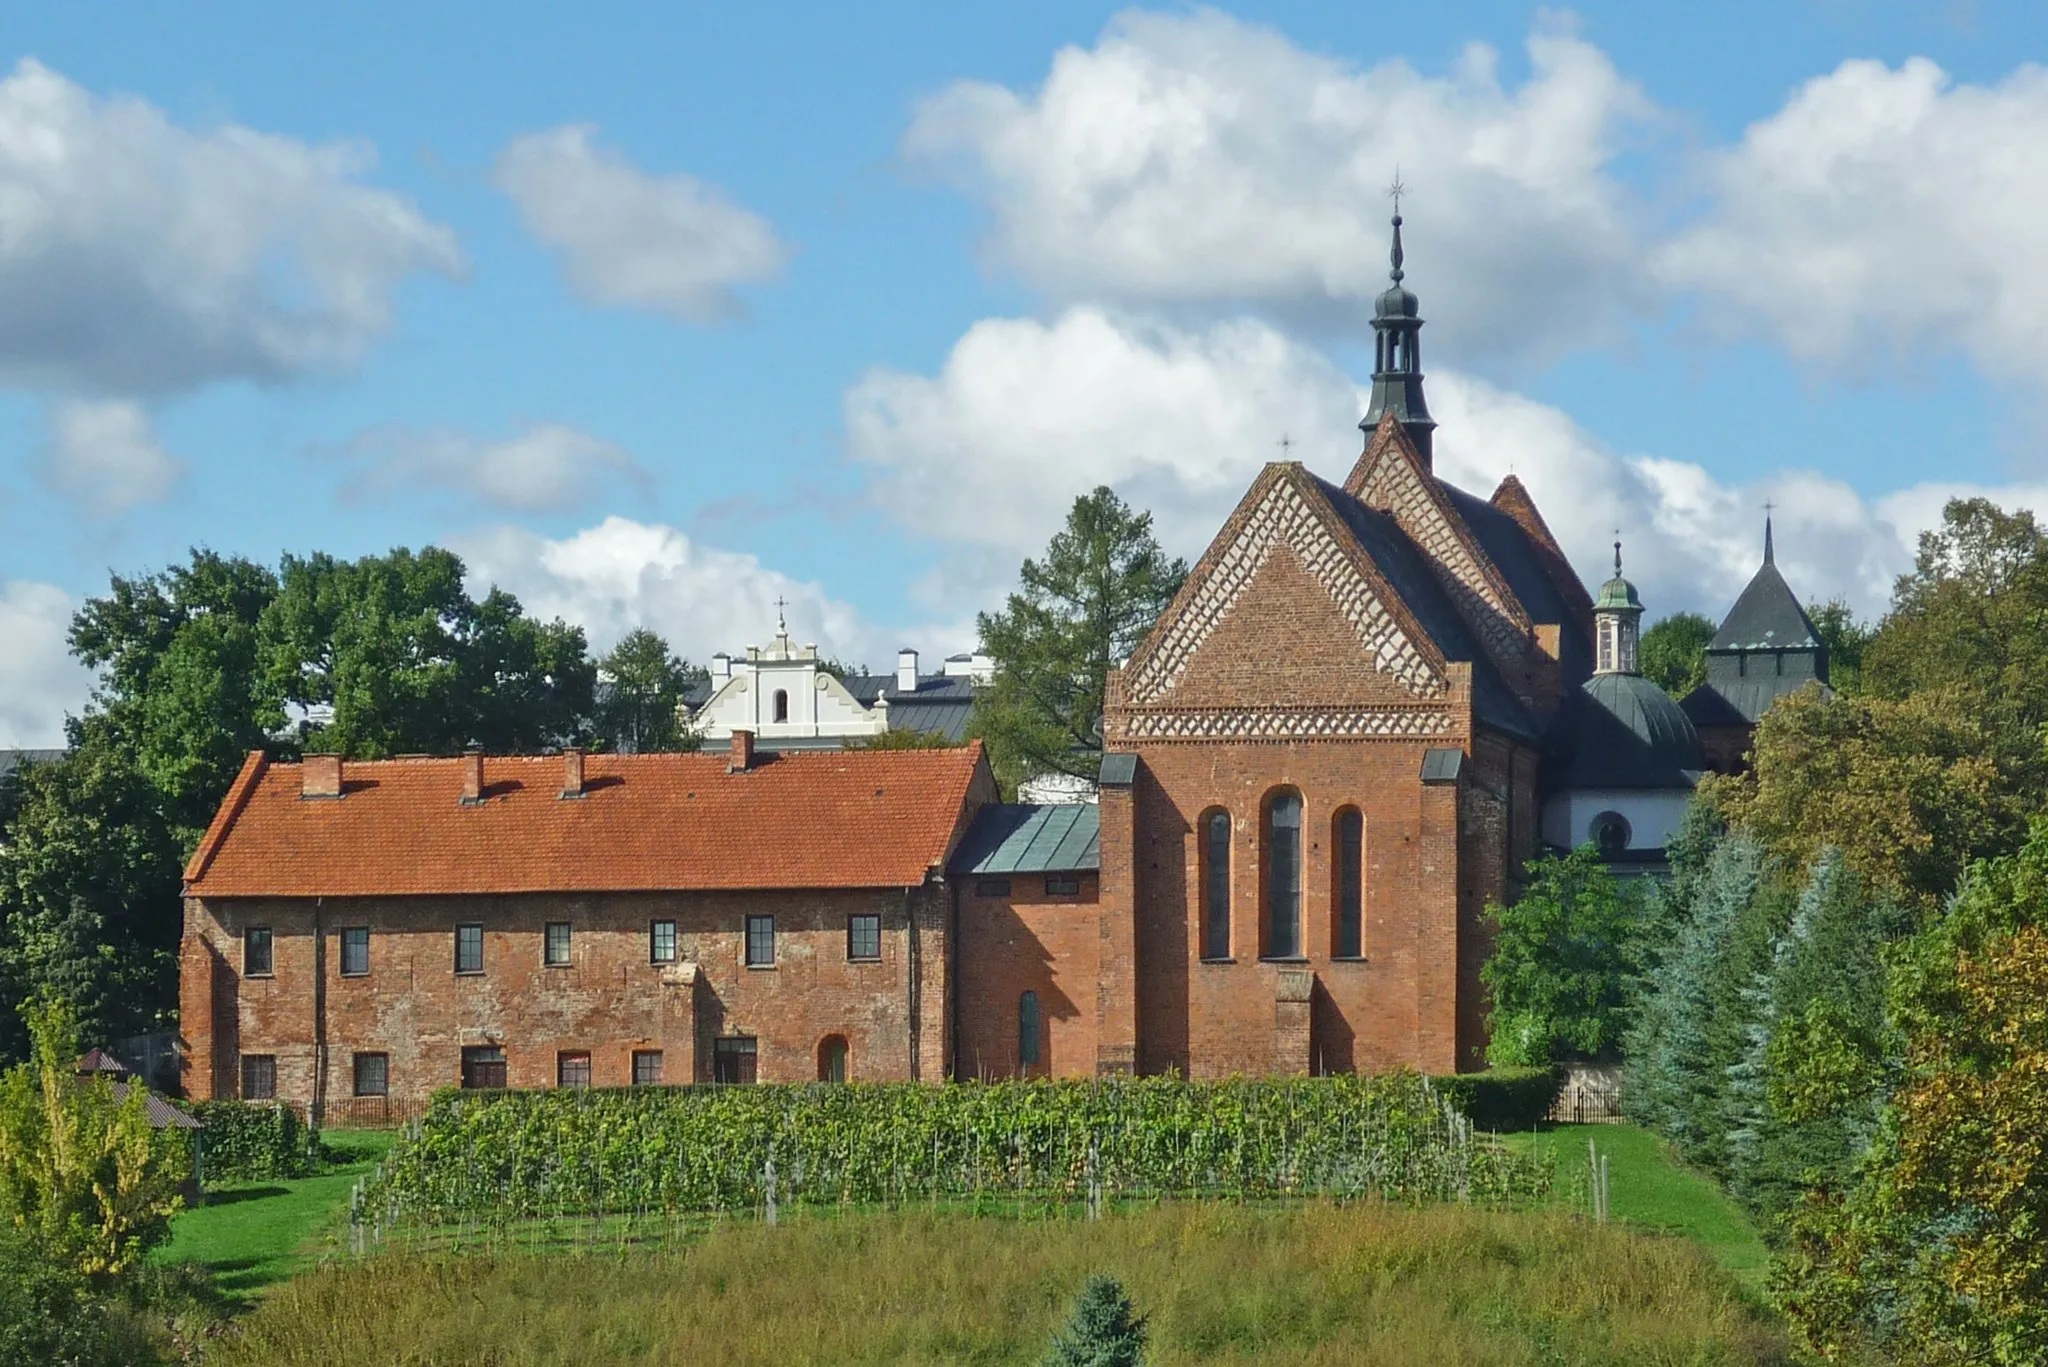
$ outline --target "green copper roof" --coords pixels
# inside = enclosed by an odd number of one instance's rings
[[[1574,701],[1573,754],[1564,783],[1571,789],[1631,789],[1692,788],[1702,765],[1697,734],[1687,714],[1661,688],[1639,675],[1611,673],[1590,678]]]
[[[1640,613],[1643,609],[1635,587],[1622,574],[1621,542],[1617,539],[1614,543],[1614,576],[1603,584],[1594,605],[1596,611],[1605,610],[1630,611]]]
[[[1089,871],[1099,869],[1099,808],[1091,803],[1064,804],[992,804],[981,808],[950,864],[952,874],[999,875],[1017,873]]]

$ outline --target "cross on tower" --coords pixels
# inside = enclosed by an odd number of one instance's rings
[[[785,598],[779,595],[774,605],[778,608],[778,631],[786,635],[786,620],[784,611],[787,605]]]
[[[1293,444],[1290,435],[1284,432],[1282,436],[1277,443],[1278,447],[1283,451],[1283,460],[1291,449]]]

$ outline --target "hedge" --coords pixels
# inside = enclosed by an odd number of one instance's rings
[[[296,1178],[312,1172],[320,1157],[319,1142],[293,1109],[284,1105],[225,1099],[197,1103],[188,1109],[205,1127],[201,1134],[203,1181]]]
[[[1212,1082],[1148,1079],[925,1084],[803,1084],[437,1094],[417,1130],[388,1157],[365,1195],[404,1218],[528,1217],[615,1211],[720,1211],[780,1204],[886,1203],[910,1199],[1009,1197],[1058,1200],[1205,1194],[1237,1198],[1320,1193],[1402,1200],[1519,1201],[1548,1191],[1549,1168],[1482,1138],[1432,1084],[1411,1072],[1374,1077]]]
[[[1432,1084],[1470,1119],[1475,1128],[1492,1133],[1533,1130],[1549,1112],[1566,1082],[1566,1070],[1561,1066],[1517,1068],[1499,1068],[1477,1073],[1433,1077]]]

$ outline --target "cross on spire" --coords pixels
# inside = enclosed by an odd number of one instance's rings
[[[786,622],[785,611],[787,604],[785,598],[779,595],[775,602],[778,612],[778,633],[786,635]]]
[[[1277,443],[1278,447],[1283,451],[1283,459],[1287,458],[1293,444],[1291,437],[1288,433],[1284,432],[1282,436]]]
[[[1762,506],[1766,514],[1766,529],[1763,559],[1763,563],[1767,565],[1774,565],[1774,555],[1772,522],[1771,515],[1776,505],[1771,500],[1766,500]]]

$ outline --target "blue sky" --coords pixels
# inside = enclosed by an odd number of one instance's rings
[[[443,542],[540,610],[582,620],[600,645],[645,622],[695,658],[764,638],[781,595],[796,634],[872,662],[900,643],[957,651],[1076,493],[1105,481],[1154,511],[1172,549],[1194,555],[1280,440],[1327,476],[1355,457],[1363,327],[1385,272],[1385,184],[1399,164],[1443,473],[1482,492],[1511,467],[1529,483],[1585,575],[1599,573],[1615,525],[1652,609],[1722,610],[1755,562],[1762,501],[1779,503],[1779,557],[1802,592],[1875,610],[1947,493],[1978,490],[2031,507],[2048,479],[2040,400],[2048,379],[2048,107],[2048,15],[2037,4],[1784,0],[1772,5],[1249,4],[1220,9],[1065,4],[225,6],[0,6],[0,638],[0,745],[49,743],[86,684],[61,647],[64,619],[109,573],[152,570],[197,543],[260,557]]]

